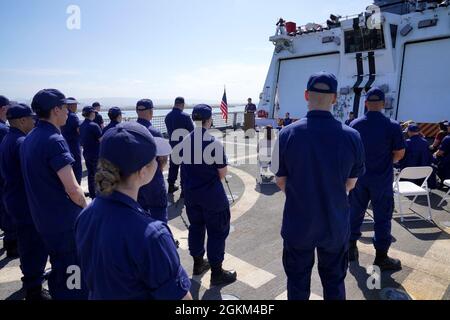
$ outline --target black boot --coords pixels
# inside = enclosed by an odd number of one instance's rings
[[[211,283],[212,286],[218,286],[230,284],[236,281],[237,279],[237,275],[236,271],[232,270],[229,271],[227,270],[222,269],[222,264],[216,266],[212,266]]]
[[[45,301],[52,300],[49,292],[47,291],[49,290],[42,289],[42,286],[40,286],[35,288],[29,289],[26,291],[26,295],[25,300],[30,301]]]
[[[17,241],[13,240],[15,241],[12,241],[4,242],[4,248],[6,252],[6,257],[10,259],[15,259],[19,258],[19,254],[18,250]]]
[[[359,254],[357,246],[357,241],[350,241],[349,248],[348,257],[350,262],[357,261],[359,257]]]
[[[381,251],[377,250],[376,253],[376,257],[374,262],[374,266],[375,265],[379,267],[381,271],[398,271],[402,269],[401,262],[400,260],[388,257],[387,252],[388,251]]]
[[[193,274],[195,276],[199,276],[208,271],[211,267],[208,261],[201,256],[202,257],[194,257],[194,261]]]
[[[172,194],[179,190],[179,187],[174,184],[169,184],[168,191],[169,194]]]

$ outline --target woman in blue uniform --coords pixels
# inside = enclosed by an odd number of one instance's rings
[[[89,293],[89,298],[93,300],[170,300],[191,299],[189,278],[181,265],[173,237],[166,225],[153,219],[137,202],[139,189],[153,179],[158,166],[156,159],[160,146],[146,128],[136,123],[120,124],[106,133],[101,142],[99,166],[96,176],[96,184],[99,195],[79,216],[75,229],[77,248],[85,283]]]

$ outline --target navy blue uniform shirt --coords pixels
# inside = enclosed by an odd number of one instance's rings
[[[79,141],[80,137],[79,130],[80,126],[80,122],[78,116],[73,112],[69,111],[67,120],[66,125],[62,126],[61,128],[61,132],[63,136],[66,140],[68,142],[69,146],[73,144],[79,146]]]
[[[112,121],[103,129],[102,134],[103,135],[110,129],[115,127],[120,123],[116,121]]]
[[[153,207],[162,208],[167,207],[167,201],[168,201],[163,172],[158,168],[152,181],[148,184],[142,187],[139,191],[138,201],[141,206],[146,209]],[[144,119],[139,118],[137,122],[147,128],[154,137],[163,138],[162,134],[155,128],[152,126],[151,122]]]
[[[0,142],[1,142],[8,132],[9,130],[9,128],[3,120],[0,120]]]
[[[90,119],[85,119],[80,127],[80,134],[81,144],[83,147],[83,154],[94,157],[98,157],[99,153],[100,145],[100,141],[98,140],[102,137],[102,132],[100,126],[93,121],[89,120]]]
[[[399,164],[401,168],[411,167],[430,166],[432,162],[432,155],[429,149],[429,145],[427,140],[420,135],[416,135],[406,140],[406,150],[405,157],[401,160]]]
[[[210,210],[222,211],[229,207],[229,203],[222,183],[219,176],[218,170],[227,166],[227,160],[223,146],[215,137],[209,134],[205,128],[195,128],[195,130],[186,137],[183,141],[182,149],[183,161],[182,165],[184,169],[184,183],[183,187],[186,205],[193,206],[197,205]],[[206,159],[202,156],[206,148],[215,143],[217,152],[211,152],[212,159]],[[195,150],[202,150],[201,154],[196,155]],[[185,154],[190,150],[190,156]],[[200,137],[199,141],[193,137]],[[202,144],[200,149],[198,142]],[[199,160],[197,164],[196,158]]]
[[[26,225],[33,224],[27,200],[20,161],[20,148],[26,136],[23,132],[16,128],[10,128],[9,132],[4,139],[0,148],[0,168],[2,176],[4,180],[4,187],[3,200],[6,208],[16,223],[20,225]]]
[[[22,145],[20,154],[22,171],[24,180],[26,193],[31,213],[37,229],[42,234],[54,234],[66,232],[73,230],[75,219],[81,211],[81,208],[71,201],[65,191],[64,186],[57,175],[58,171],[68,165],[72,165],[74,161],[66,141],[57,128],[47,121],[39,121],[38,125],[25,139]]]
[[[346,183],[349,178],[356,178],[364,174],[364,148],[358,132],[344,125],[335,119],[330,112],[322,111],[309,111],[306,118],[292,124],[281,131],[274,150],[274,157],[279,156],[279,167],[276,173],[277,177],[286,177],[286,199],[281,233],[283,238],[289,246],[307,249],[318,247],[333,248],[340,249],[348,241],[350,229],[350,208],[346,188]]]
[[[439,149],[441,151],[444,153],[443,158],[443,163],[448,163],[450,166],[450,136],[446,136],[443,140]]]
[[[100,128],[104,123],[103,117],[97,112],[95,112],[95,119],[93,121],[98,125],[99,125]]]
[[[110,197],[99,196],[81,213],[76,224],[76,240],[80,264],[89,293],[89,298],[95,300],[180,300],[186,295],[190,288],[190,280],[180,263],[173,237],[165,224],[155,220],[139,206],[137,202],[122,193],[114,192]]]
[[[169,136],[169,140],[172,147],[173,147],[183,140],[183,136],[177,141],[172,141],[171,137],[173,133],[176,129],[184,129],[191,133],[194,129],[194,125],[192,121],[190,116],[186,113],[177,108],[173,108],[167,115],[165,119],[166,128],[167,128]]]
[[[388,118],[381,112],[367,112],[367,114],[355,120],[351,123],[351,127],[357,130],[360,134],[364,145],[366,160],[366,173],[360,180],[371,185],[376,185],[385,186],[392,185],[393,181],[393,151],[401,150],[405,148],[405,143],[400,125],[395,121]]]

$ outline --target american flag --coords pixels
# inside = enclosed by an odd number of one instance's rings
[[[220,107],[222,114],[223,119],[227,120],[226,121],[227,123],[228,119],[228,107],[226,93],[226,89],[224,89],[224,92]]]

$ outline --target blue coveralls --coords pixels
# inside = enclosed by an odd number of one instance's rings
[[[25,138],[26,134],[15,128],[10,128],[9,132],[4,139],[1,145],[0,160],[0,169],[5,181],[5,191],[3,195],[3,199],[6,211],[12,219],[17,229],[18,247],[20,258],[21,268],[23,275],[22,279],[25,290],[33,289],[42,285],[45,268],[48,256],[45,246],[41,237],[35,227],[31,215],[26,194],[20,161],[20,148]]]
[[[17,232],[16,227],[12,218],[5,209],[4,203],[2,199],[4,192],[4,182],[5,184],[4,178],[0,174],[0,227],[4,232],[4,240],[3,238],[4,247],[6,247],[10,244],[14,243],[17,239]],[[4,138],[8,134],[9,128],[4,121],[0,120],[0,144]]]
[[[122,193],[115,192],[108,197],[100,196],[82,212],[76,223],[76,235],[77,249],[89,294],[89,299],[96,300],[180,300],[190,291],[190,280],[180,263],[173,236],[165,224],[150,217],[146,211],[141,208],[137,202]]]
[[[68,117],[67,121],[65,126],[61,127],[61,131],[63,136],[66,140],[69,146],[69,148],[75,160],[72,167],[77,181],[80,185],[82,178],[82,161],[81,157],[80,136],[79,130],[80,126],[80,122],[77,114],[69,110]]]
[[[100,143],[99,139],[101,138],[102,134],[101,128],[95,122],[88,119],[85,119],[80,127],[80,134],[81,144],[83,147],[83,155],[87,169],[88,173],[88,184],[89,194],[92,199],[96,197],[95,176],[98,164]]]
[[[292,124],[281,131],[273,153],[272,168],[278,177],[286,177],[286,195],[281,234],[284,240],[283,264],[288,280],[288,300],[308,300],[310,296],[311,273],[314,265],[315,250],[317,249],[319,274],[323,285],[324,300],[338,300],[346,298],[344,281],[348,266],[348,243],[350,231],[350,211],[346,189],[347,179],[359,177],[364,171],[364,149],[358,133],[334,119],[330,112],[322,111],[310,111],[305,118]]]
[[[357,130],[360,134],[364,145],[366,157],[366,174],[359,179],[355,188],[350,194],[351,214],[351,241],[357,241],[361,236],[361,226],[370,200],[373,209],[375,225],[374,226],[375,235],[373,240],[375,249],[381,252],[388,252],[392,241],[391,230],[391,222],[394,208],[393,189],[393,152],[405,149],[405,143],[400,125],[396,122],[388,118],[380,112],[369,112],[364,116],[357,119],[351,123],[351,127]]]
[[[179,139],[172,139],[172,135],[175,130],[179,129],[183,129],[190,133],[194,130],[194,125],[189,115],[177,108],[173,108],[172,111],[167,114],[165,121],[166,126],[169,136],[169,141],[172,148],[174,148],[182,141],[184,137],[182,137]],[[168,180],[169,185],[172,185],[176,182],[178,175],[180,164],[176,164],[172,161],[172,157],[170,157],[170,162]],[[182,189],[183,187],[183,172],[181,172],[180,176],[181,184]]]
[[[83,299],[87,298],[85,288],[70,290],[67,285],[67,280],[70,275],[67,271],[69,266],[77,266],[78,262],[75,245],[74,230],[75,221],[81,210],[67,195],[63,185],[57,174],[58,171],[67,166],[73,164],[74,160],[65,140],[58,129],[49,122],[41,120],[36,127],[24,140],[21,150],[21,164],[27,198],[33,220],[37,230],[41,236],[49,255],[52,269],[48,282],[50,294],[54,300]]]
[[[202,257],[205,253],[205,235],[208,231],[207,248],[207,256],[211,266],[218,266],[224,261],[225,247],[225,241],[229,234],[230,228],[230,209],[228,200],[222,183],[219,176],[218,170],[227,167],[227,161],[223,147],[214,137],[208,134],[204,128],[196,128],[183,142],[183,161],[182,166],[184,173],[184,186],[186,211],[190,223],[188,240],[190,253],[192,257]],[[194,153],[196,149],[201,150],[203,155],[204,150],[213,143],[216,143],[218,152],[213,154],[215,159],[208,164],[202,156]],[[197,142],[202,141],[201,149]],[[193,138],[197,135],[199,140]],[[190,149],[190,155],[186,154]],[[196,160],[200,160],[198,164]]]
[[[439,149],[441,151],[444,153],[444,156],[439,158],[438,161],[438,174],[439,178],[443,181],[443,180],[450,179],[450,136],[446,136],[443,140]]]
[[[285,118],[283,121],[283,126],[285,127],[293,123],[293,120],[290,118]]]
[[[167,191],[162,170],[158,168],[156,172],[154,177],[150,183],[142,187],[139,191],[138,202],[144,210],[148,211],[154,219],[167,223],[168,221],[168,213],[167,204],[168,200]],[[138,118],[137,122],[147,128],[154,137],[163,137],[161,133],[157,129],[152,126],[151,122],[141,118]]]
[[[102,134],[103,136],[109,129],[113,128],[119,124],[119,122],[115,121],[111,121],[104,129],[103,127]]]

